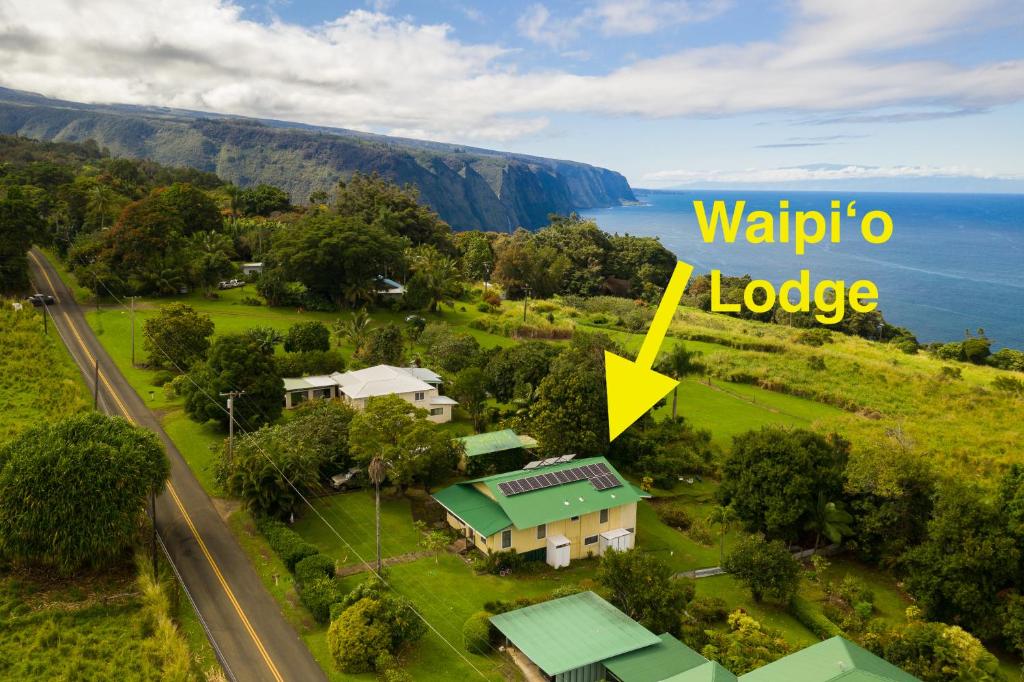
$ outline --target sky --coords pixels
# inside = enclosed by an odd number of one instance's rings
[[[4,0],[0,7],[0,85],[78,101],[156,105],[311,123],[584,161],[621,171],[635,188],[735,183],[941,178],[1024,179],[1024,4],[1017,0],[597,0],[474,3],[457,0],[385,0],[346,2],[293,0]]]

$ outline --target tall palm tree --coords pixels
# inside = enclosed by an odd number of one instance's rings
[[[657,370],[661,373],[680,381],[688,375],[699,373],[704,367],[695,359],[701,355],[700,351],[688,351],[683,343],[678,343],[670,348],[659,360]],[[673,389],[672,410],[672,420],[677,419],[678,393],[678,385]]]
[[[376,567],[377,575],[380,576],[383,568],[382,560],[381,539],[380,491],[380,487],[385,477],[386,469],[385,461],[379,456],[371,459],[368,468],[368,475],[375,488],[376,559]]]
[[[339,340],[347,342],[354,347],[354,353],[358,354],[365,345],[370,333],[372,320],[364,308],[353,312],[348,320],[339,320],[334,326],[334,334]]]
[[[731,524],[738,520],[738,517],[733,506],[716,505],[711,511],[707,519],[710,524],[720,526],[720,565],[724,564],[724,538]]]
[[[413,271],[417,277],[419,284],[423,287],[427,294],[430,312],[437,312],[439,305],[451,300],[458,295],[461,290],[462,274],[455,260],[440,253],[436,248],[429,246],[421,246],[408,251],[407,255]]]
[[[842,538],[854,534],[851,525],[853,519],[852,515],[845,511],[840,503],[828,501],[824,493],[819,492],[817,501],[810,520],[806,523],[806,529],[814,531],[816,535],[814,548],[819,549],[822,534],[833,543],[839,543]]]

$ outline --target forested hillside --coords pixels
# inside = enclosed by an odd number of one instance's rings
[[[616,205],[636,199],[624,177],[616,172],[580,163],[361,133],[342,129],[312,127],[274,121],[221,117],[196,112],[140,107],[96,106],[49,99],[28,93],[0,88],[0,133],[20,135],[42,140],[65,141],[93,140],[116,156],[151,159],[167,165],[197,167],[243,187],[267,183],[287,190],[293,203],[305,204],[313,192],[331,190],[339,180],[351,177],[355,172],[376,173],[396,183],[416,185],[423,200],[455,229],[490,229],[508,231],[517,227],[536,228],[546,223],[547,215],[585,208]]]

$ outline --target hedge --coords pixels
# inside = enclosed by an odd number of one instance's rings
[[[294,572],[296,564],[303,559],[318,553],[317,548],[304,540],[296,533],[283,523],[272,518],[264,518],[257,521],[257,527],[264,536],[271,547],[284,563],[290,572]]]
[[[300,602],[308,609],[316,622],[323,624],[328,622],[331,617],[332,606],[342,601],[345,597],[345,593],[337,579],[320,575],[307,582],[302,583],[299,587]]]
[[[334,560],[325,555],[317,553],[304,558],[296,564],[294,573],[297,585],[301,586],[322,577],[333,578],[335,575],[335,565]]]
[[[490,634],[490,624],[489,619],[491,614],[485,611],[481,611],[474,614],[467,619],[463,627],[463,633],[464,645],[467,651],[474,654],[483,655],[489,654],[491,649]]]
[[[845,636],[844,632],[836,624],[815,608],[814,604],[796,594],[790,601],[788,610],[796,619],[810,630],[814,635],[823,640],[838,636]]]

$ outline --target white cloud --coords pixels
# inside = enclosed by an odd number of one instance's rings
[[[718,183],[726,184],[749,183],[776,183],[806,181],[834,181],[868,179],[936,178],[940,177],[1020,180],[1021,176],[1000,176],[981,169],[958,166],[923,166],[919,165],[881,166],[818,164],[809,166],[758,169],[754,168],[731,170],[666,170],[649,173],[642,177],[644,186],[663,187]]]
[[[576,40],[588,29],[597,29],[606,36],[649,34],[677,24],[705,21],[724,12],[731,4],[731,0],[597,0],[575,15],[564,17],[554,16],[546,5],[538,3],[529,6],[518,19],[517,26],[520,34],[534,42],[554,48],[562,47]]]
[[[447,24],[425,25],[359,9],[312,29],[275,19],[266,24],[245,19],[241,7],[228,0],[158,0],[142,3],[125,0],[5,0],[0,7],[0,80],[4,85],[80,101],[150,104],[283,119],[456,141],[499,141],[539,132],[554,112],[587,112],[604,115],[675,116],[725,116],[755,112],[784,111],[813,116],[843,115],[852,111],[867,115],[899,106],[904,111],[979,110],[1024,99],[1024,60],[963,65],[877,54],[880,44],[903,47],[946,37],[966,23],[964,3],[930,2],[928,13],[912,1],[871,6],[885,16],[885,26],[855,18],[845,0],[804,0],[792,29],[781,40],[684,49],[653,59],[639,60],[602,75],[578,75],[569,62],[548,70],[517,70],[517,51],[496,44],[474,44],[459,40]],[[519,27],[543,39],[552,34],[552,14],[540,4]],[[615,30],[627,30],[628,16],[605,12],[599,19]],[[996,0],[969,5],[990,12]],[[653,2],[630,3],[650,7],[682,4]]]

